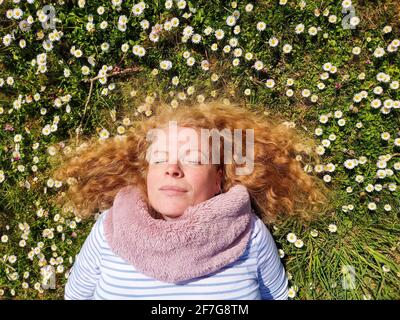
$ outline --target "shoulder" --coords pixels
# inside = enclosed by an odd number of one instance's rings
[[[92,238],[94,242],[100,243],[104,243],[105,239],[104,228],[104,222],[106,217],[107,217],[109,210],[106,210],[101,213],[96,214],[95,219],[95,221],[93,225],[89,235],[88,238]]]
[[[272,235],[270,231],[263,221],[257,215],[253,215],[253,229],[252,236],[251,236],[253,244],[259,248],[263,248],[270,247],[274,242],[273,236]]]

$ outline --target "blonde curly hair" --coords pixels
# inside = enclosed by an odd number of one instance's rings
[[[322,162],[315,151],[316,142],[291,126],[277,116],[267,116],[260,112],[256,112],[241,104],[224,104],[221,100],[207,103],[182,106],[175,109],[163,103],[158,106],[155,114],[149,118],[135,120],[124,136],[119,136],[102,140],[95,137],[87,138],[85,142],[76,147],[68,146],[70,152],[59,156],[57,163],[51,171],[54,178],[67,183],[62,185],[68,190],[59,194],[55,201],[57,205],[72,205],[74,213],[83,218],[87,218],[96,213],[110,208],[116,195],[121,188],[132,184],[139,187],[148,204],[146,179],[148,166],[146,152],[150,144],[146,137],[149,130],[164,126],[171,120],[176,121],[178,126],[185,127],[223,130],[228,129],[232,131],[236,128],[250,128],[254,130],[254,169],[249,175],[236,175],[236,168],[240,167],[235,163],[222,164],[222,192],[227,192],[234,184],[242,184],[248,188],[254,211],[266,224],[275,223],[290,216],[299,218],[304,222],[311,221],[330,210],[334,193],[328,189],[323,181],[305,169],[307,164],[311,167]],[[224,144],[220,144],[222,156]]]

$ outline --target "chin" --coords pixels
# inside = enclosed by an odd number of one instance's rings
[[[174,210],[169,211],[165,209],[164,207],[162,211],[159,211],[164,218],[168,218],[172,219],[177,218],[183,215],[184,211],[185,210],[176,211],[176,208],[174,208]]]

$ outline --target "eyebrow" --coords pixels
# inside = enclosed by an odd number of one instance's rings
[[[201,153],[205,153],[203,151],[196,149],[188,149],[187,151],[186,149],[186,153],[188,151],[196,151]],[[169,151],[165,150],[161,150],[155,149],[152,151],[157,152],[162,152],[169,153]]]
[[[186,153],[191,151],[195,151],[199,153],[203,156],[206,157],[206,153],[203,151],[196,149],[189,149],[185,151],[187,152]],[[152,153],[152,154],[157,153],[164,153],[169,154],[169,151],[165,150],[160,150],[154,149]]]

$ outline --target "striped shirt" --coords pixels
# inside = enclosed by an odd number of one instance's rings
[[[276,245],[270,232],[260,218],[253,214],[252,223],[252,233],[245,251],[239,259],[215,272],[210,274],[176,284],[163,282],[147,276],[135,270],[135,267],[112,252],[105,238],[103,227],[104,219],[108,212],[106,209],[99,217],[84,243],[71,269],[65,289],[65,300],[75,299],[80,300],[123,300],[127,299],[154,300],[280,300],[288,298],[288,281],[284,267],[280,259]]]

